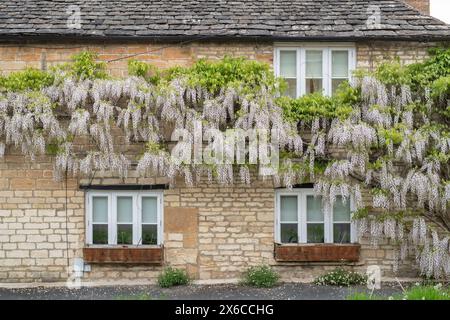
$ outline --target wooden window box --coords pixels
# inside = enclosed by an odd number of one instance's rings
[[[343,261],[350,262],[355,262],[359,260],[360,252],[360,244],[300,244],[290,245],[292,244],[285,245],[275,244],[275,260],[281,262],[339,262]]]
[[[83,252],[84,260],[89,263],[96,263],[139,264],[154,264],[161,265],[163,261],[163,247],[98,247],[92,246],[83,248]]]

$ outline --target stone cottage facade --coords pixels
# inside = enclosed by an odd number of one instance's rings
[[[65,281],[71,277],[81,277],[82,281],[117,282],[152,282],[166,265],[185,268],[194,280],[212,281],[236,281],[247,267],[264,263],[275,267],[286,281],[306,281],[341,264],[364,272],[368,265],[380,265],[385,278],[392,277],[393,252],[391,244],[386,242],[374,247],[364,242],[357,244],[357,259],[341,262],[339,244],[328,238],[328,252],[337,252],[331,262],[312,258],[307,261],[293,261],[276,255],[277,243],[283,242],[278,210],[299,210],[280,203],[284,190],[276,190],[271,182],[255,179],[251,186],[237,185],[226,187],[205,182],[193,188],[185,186],[181,180],[174,188],[167,188],[168,181],[163,177],[142,178],[132,171],[125,180],[109,175],[55,182],[53,178],[53,157],[44,155],[32,161],[15,150],[9,150],[0,162],[0,282],[46,282]],[[296,96],[312,91],[317,82],[308,82],[308,76],[301,73],[285,71],[292,56],[298,66],[305,62],[308,50],[319,51],[323,65],[331,65],[334,51],[344,52],[345,73],[355,68],[372,69],[381,61],[398,56],[404,64],[425,59],[428,48],[450,40],[449,26],[428,16],[428,1],[408,1],[410,5],[394,0],[368,1],[258,1],[161,1],[123,1],[123,5],[116,7],[108,1],[28,1],[3,1],[0,6],[0,70],[6,73],[30,67],[45,69],[56,64],[69,61],[72,55],[83,50],[98,52],[100,60],[108,61],[108,70],[114,75],[123,76],[127,74],[127,59],[121,59],[138,53],[136,58],[162,68],[178,65],[186,66],[201,58],[220,59],[226,55],[241,56],[269,63],[278,75],[306,85],[295,85],[292,94]],[[120,245],[120,229],[132,228],[136,233],[130,244]],[[331,94],[333,87],[333,75],[323,73],[321,88]],[[414,265],[406,264],[400,267],[400,277],[416,276]],[[293,191],[295,199],[307,199],[310,185]],[[120,212],[129,213],[130,220],[120,221]],[[356,242],[355,230],[351,227],[351,242]],[[158,249],[145,253],[135,251],[147,248]],[[104,252],[108,249],[121,249],[118,253]],[[297,246],[309,246],[299,239]],[[380,25],[367,24],[371,19]],[[364,201],[371,203],[368,193]],[[102,240],[100,231],[108,235]],[[113,220],[110,212],[116,212]]]

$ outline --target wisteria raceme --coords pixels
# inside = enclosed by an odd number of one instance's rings
[[[88,91],[91,85],[91,81],[87,80],[76,83],[68,79],[65,83],[65,89],[64,93],[68,109],[73,110],[79,107],[83,107],[86,103],[88,98]]]
[[[414,219],[413,224],[413,226],[411,230],[411,239],[414,244],[419,244],[420,242],[420,223],[419,219]]]
[[[334,124],[329,131],[328,136],[328,140],[334,144],[338,146],[345,146],[350,144],[352,147],[358,150],[365,150],[377,141],[376,131],[372,128],[362,123],[360,124],[353,124],[348,122],[342,123],[338,122],[334,122]]]
[[[315,150],[315,153],[320,156],[324,156],[325,154],[325,136],[322,132],[321,134],[319,134],[317,138],[317,142]]]
[[[309,164],[308,162],[310,177],[311,179],[315,179],[315,159],[315,153],[313,149],[314,148],[308,148],[306,155],[308,156]]]
[[[283,165],[285,168],[283,175],[283,185],[285,185],[287,189],[292,189],[295,179],[295,172],[292,167],[292,163],[290,159],[286,159],[283,164]]]
[[[371,183],[373,176],[374,170],[370,169],[368,170],[367,170],[365,174],[365,178],[364,182],[367,186],[368,185]]]
[[[371,220],[370,223],[370,241],[372,245],[372,246],[376,246],[381,239],[383,235],[384,224],[381,222],[375,220]]]
[[[427,240],[427,228],[425,220],[423,218],[419,218],[419,243],[425,243]]]
[[[368,162],[368,158],[366,153],[356,152],[349,152],[350,160],[350,164],[354,171],[355,170],[357,169],[362,173],[366,172],[366,163]]]
[[[154,174],[163,176],[167,173],[169,166],[169,156],[164,152],[159,152],[155,154],[150,152],[146,152],[140,159],[136,169],[140,174],[145,175],[150,175]]]
[[[363,207],[363,202],[362,195],[361,191],[360,186],[359,184],[355,184],[354,187],[354,192],[353,190],[355,205],[356,209],[364,208]]]
[[[349,174],[352,169],[352,166],[350,161],[346,160],[342,160],[340,161],[336,161],[334,162],[326,168],[324,174],[328,177],[332,179],[345,179]]]
[[[88,129],[89,125],[90,115],[89,111],[88,111],[84,109],[80,109],[75,112],[72,113],[72,118],[68,128],[69,132],[75,135],[88,135],[89,133]]]
[[[396,229],[397,225],[395,220],[391,218],[387,218],[389,219],[384,220],[384,233],[387,237],[391,239],[396,240],[396,234],[397,236]]]
[[[362,218],[358,220],[357,228],[358,232],[358,237],[360,240],[365,236],[368,231],[369,223],[367,218]]]
[[[245,166],[242,166],[241,165],[239,174],[240,174],[241,181],[243,184],[250,185],[251,181],[249,168]]]
[[[450,182],[449,182],[445,185],[444,200],[445,201],[447,202],[450,201]]]
[[[363,115],[363,119],[369,123],[370,123],[374,125],[385,127],[390,127],[392,124],[392,118],[385,112],[380,111],[378,108],[370,108],[370,109],[364,112]]]
[[[6,148],[5,144],[2,142],[0,142],[0,158],[4,156],[5,152],[5,148]]]
[[[315,118],[313,122],[312,121],[311,132],[314,134],[318,132],[320,128],[320,120],[319,118]]]
[[[417,131],[414,135],[414,147],[415,155],[418,161],[422,163],[423,159],[426,147],[428,143],[428,139],[419,131]]]
[[[389,200],[387,195],[383,193],[376,193],[373,197],[373,206],[376,208],[382,208],[388,210],[390,206]]]
[[[410,87],[406,85],[402,85],[400,89],[401,89],[401,105],[404,106],[408,106],[412,101],[412,95]]]
[[[412,128],[413,126],[413,115],[411,111],[407,111],[403,113],[403,121],[408,128]]]
[[[400,255],[398,247],[393,250],[393,272],[396,273],[398,272],[399,266]]]
[[[183,169],[183,173],[185,177],[185,182],[187,186],[192,186],[194,185],[193,176],[189,166],[184,166]]]
[[[402,142],[398,148],[395,155],[396,159],[403,160],[407,162],[408,164],[412,164],[413,160],[413,157],[411,152],[410,141],[406,139],[402,141]]]
[[[388,95],[385,86],[378,80],[373,77],[365,76],[361,83],[361,91],[362,99],[371,105],[387,106],[389,101],[388,100]]]

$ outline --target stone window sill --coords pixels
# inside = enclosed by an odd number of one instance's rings
[[[275,260],[278,262],[355,262],[359,261],[360,251],[360,244],[275,244],[274,252]]]
[[[92,246],[83,247],[83,256],[85,261],[89,263],[118,264],[152,264],[159,265],[163,264],[164,250],[162,246]]]

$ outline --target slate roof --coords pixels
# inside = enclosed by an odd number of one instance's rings
[[[424,40],[450,40],[450,26],[434,18],[421,14],[411,7],[398,0],[230,0],[61,0],[49,1],[39,0],[0,0],[0,40],[19,40],[23,38],[35,38],[58,39],[62,38],[139,39],[156,39],[235,38],[278,40],[348,40],[371,39]],[[68,28],[67,23],[69,14],[66,10],[75,5],[81,8],[81,29]],[[376,11],[377,5],[380,10],[381,25],[377,28],[370,28],[366,23],[368,19]]]

